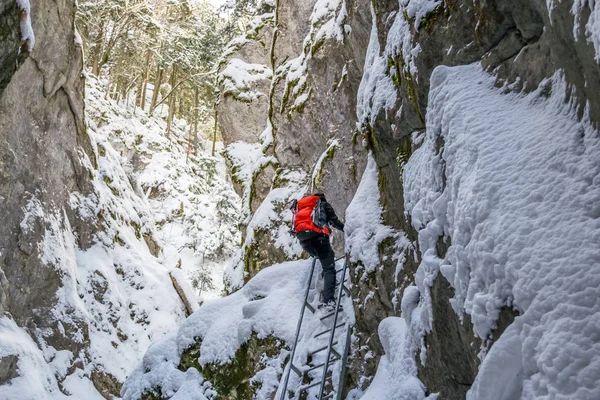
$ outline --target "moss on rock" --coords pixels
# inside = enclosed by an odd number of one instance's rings
[[[239,348],[232,359],[225,363],[209,363],[201,367],[199,363],[201,340],[197,340],[195,344],[183,351],[178,368],[184,372],[189,368],[196,368],[213,387],[217,391],[219,399],[226,400],[252,399],[260,388],[261,384],[252,380],[256,373],[266,366],[265,359],[276,357],[284,347],[282,341],[272,336],[260,339],[257,334],[253,332],[249,339]],[[148,400],[156,399],[149,396]]]

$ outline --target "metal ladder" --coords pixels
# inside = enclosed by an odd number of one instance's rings
[[[319,386],[318,400],[330,400],[337,394],[336,399],[341,400],[345,372],[350,343],[351,328],[347,322],[338,324],[338,319],[340,312],[340,302],[344,295],[350,296],[350,291],[345,284],[345,280],[347,268],[347,259],[341,269],[336,270],[336,275],[341,272],[341,279],[339,279],[339,288],[336,299],[336,306],[334,311],[319,318],[323,321],[333,317],[333,323],[330,328],[317,333],[312,337],[316,338],[329,333],[328,345],[323,346],[308,353],[309,358],[325,350],[326,356],[323,363],[307,368],[302,368],[294,365],[294,359],[306,308],[313,314],[317,311],[308,301],[317,258],[313,258],[312,264],[301,311],[297,326],[295,338],[290,357],[289,368],[284,369],[284,378],[281,391],[280,400],[288,400],[288,386],[291,370],[300,378],[307,377],[308,373],[322,368],[321,380],[309,383],[299,387],[295,393],[295,397],[311,388]],[[341,368],[340,377],[336,391],[333,382],[333,373],[328,370],[337,360],[341,360]],[[340,341],[335,339],[338,329],[346,326],[344,349],[341,353],[333,347]],[[327,394],[326,386],[329,380],[331,383]],[[336,262],[345,257],[339,257]]]

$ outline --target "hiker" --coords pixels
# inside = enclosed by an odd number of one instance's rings
[[[303,249],[310,255],[319,259],[322,266],[324,282],[323,299],[323,304],[329,309],[335,309],[335,295],[336,275],[334,257],[334,253],[329,240],[329,236],[331,232],[330,225],[343,232],[344,230],[344,224],[338,219],[332,206],[327,202],[323,193],[316,193],[299,200],[292,205],[292,209],[294,214],[292,234],[298,238]]]

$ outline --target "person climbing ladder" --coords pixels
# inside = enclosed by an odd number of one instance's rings
[[[291,208],[293,213],[292,228],[291,233],[299,240],[302,247],[308,254],[319,259],[322,266],[324,282],[323,299],[323,304],[329,309],[335,309],[335,297],[336,275],[334,257],[334,253],[329,240],[329,236],[331,232],[330,224],[335,228],[343,232],[344,230],[344,224],[338,218],[333,208],[327,201],[323,193],[316,193],[313,195],[307,196],[297,201],[294,201]]]

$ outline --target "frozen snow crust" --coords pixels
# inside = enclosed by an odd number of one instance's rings
[[[213,398],[203,393],[209,385],[193,366],[184,372],[177,369],[182,352],[195,344],[200,343],[198,364],[203,367],[212,364],[211,368],[221,368],[226,369],[238,350],[255,332],[260,339],[272,336],[281,340],[281,351],[273,357],[264,356],[264,362],[250,382],[259,386],[255,399],[272,399],[277,390],[284,367],[283,363],[293,342],[297,323],[311,266],[311,260],[300,260],[273,265],[262,270],[237,292],[226,297],[207,302],[185,321],[175,333],[167,336],[150,347],[142,362],[130,376],[123,387],[122,394],[124,400],[138,400],[143,393],[159,387],[161,395],[171,399],[196,399]],[[306,358],[307,352],[323,345],[329,339],[325,335],[317,339],[313,338],[315,331],[324,329],[318,314],[306,312],[296,358]],[[290,390],[301,383],[293,375],[288,386]],[[352,307],[350,300],[345,298],[344,307],[351,313]],[[181,397],[180,390],[190,391],[193,386],[193,391],[184,393],[193,397]],[[317,263],[315,278],[321,273]],[[315,302],[319,300],[312,296],[308,301]],[[350,314],[348,318],[352,324],[354,316]]]
[[[494,87],[494,80],[477,65],[456,67],[437,67],[432,75],[424,142],[407,163],[404,174],[405,204],[413,225],[419,232],[419,245],[424,258],[415,278],[424,306],[421,322],[426,331],[430,329],[428,290],[439,270],[456,290],[451,302],[456,313],[470,313],[477,336],[486,339],[493,332],[501,307],[513,307],[521,313],[485,356],[469,398],[473,400],[546,399],[600,399],[600,253],[597,248],[600,241],[600,144],[598,132],[584,119],[579,122],[572,104],[566,101],[569,90],[559,73],[541,84],[537,91],[530,94],[507,93]],[[435,241],[445,235],[452,240],[444,261],[435,252]]]

